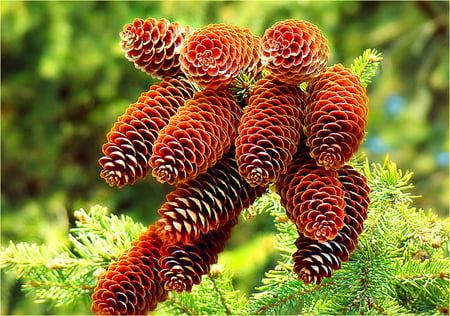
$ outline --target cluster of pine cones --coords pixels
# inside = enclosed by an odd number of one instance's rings
[[[294,270],[305,283],[320,283],[324,277],[330,277],[354,249],[367,215],[369,189],[365,177],[347,163],[357,150],[365,135],[368,98],[359,78],[341,65],[327,67],[329,51],[326,38],[314,24],[299,20],[287,20],[275,23],[261,38],[242,28],[223,24],[212,24],[197,30],[161,19],[148,18],[125,25],[121,34],[121,46],[127,58],[139,69],[162,81],[153,85],[128,107],[107,135],[107,142],[103,147],[104,156],[99,161],[103,169],[101,175],[109,185],[120,187],[145,177],[149,171],[160,182],[176,186],[160,209],[160,216],[100,278],[93,295],[92,311],[96,314],[146,314],[167,298],[168,291],[190,291],[217,260],[242,210],[248,207],[274,183],[288,217],[297,227],[300,236],[295,243],[298,249],[293,256]]]

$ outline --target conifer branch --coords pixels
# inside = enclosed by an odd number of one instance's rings
[[[355,58],[350,68],[353,73],[354,74],[360,77],[361,82],[364,87],[367,87],[370,82],[375,75],[381,61],[383,59],[380,53],[375,49],[366,49],[361,56]]]

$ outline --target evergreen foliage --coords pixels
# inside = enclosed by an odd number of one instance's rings
[[[280,257],[277,265],[266,273],[259,286],[249,299],[233,288],[232,273],[220,265],[215,265],[199,286],[194,286],[192,293],[171,293],[169,299],[160,305],[155,314],[215,315],[248,314],[394,314],[400,313],[435,314],[448,310],[449,293],[448,288],[450,263],[449,256],[449,234],[448,221],[439,220],[432,211],[417,210],[412,206],[411,181],[412,172],[403,172],[397,168],[396,164],[387,159],[383,164],[371,164],[360,155],[351,164],[361,170],[368,179],[371,189],[371,204],[365,231],[361,236],[358,247],[331,279],[325,279],[321,285],[305,285],[297,279],[293,272],[291,255],[295,250],[294,242],[297,237],[296,227],[287,219],[276,192],[269,192],[262,196],[243,215],[248,218],[265,212],[271,215],[277,230],[276,239]],[[57,249],[25,243],[12,243],[0,253],[0,267],[15,272],[17,277],[24,281],[23,289],[33,294],[36,302],[50,301],[57,306],[80,303],[88,298],[96,282],[96,276],[123,252],[145,227],[128,217],[111,215],[104,207],[94,206],[88,212],[81,210],[75,212],[76,226],[69,231],[69,245],[62,245]]]

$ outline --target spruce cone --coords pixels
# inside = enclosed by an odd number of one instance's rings
[[[166,290],[179,292],[186,291],[191,292],[192,286],[200,283],[202,276],[209,273],[211,265],[216,263],[218,258],[218,254],[224,250],[225,244],[231,234],[231,230],[237,223],[237,217],[240,212],[236,212],[231,220],[223,226],[218,228],[200,236],[197,240],[189,242],[185,244],[171,244],[163,246],[159,263],[161,267],[160,277],[165,283]]]
[[[211,230],[215,230],[230,220],[234,215],[252,204],[257,197],[261,196],[266,189],[262,187],[251,188],[239,175],[233,151],[223,157],[216,165],[196,178],[185,183],[178,185],[176,189],[167,195],[167,202],[163,204],[159,211],[162,218],[157,222],[161,229],[160,236],[165,243],[174,243],[178,242],[185,243],[199,238],[202,233],[206,234]]]
[[[306,21],[291,19],[276,23],[266,31],[261,41],[262,53],[262,60],[268,70],[279,80],[283,82],[296,85],[306,81],[309,81],[321,73],[325,69],[329,53],[328,42],[319,29],[314,25]]]
[[[311,94],[305,115],[307,143],[310,148],[310,155],[315,159],[317,164],[327,169],[332,168],[339,169],[356,153],[365,135],[365,128],[367,124],[366,116],[368,111],[367,104],[368,100],[365,89],[361,84],[359,78],[341,65],[336,65],[320,75],[317,80],[307,88]]]
[[[158,274],[160,269],[158,262],[160,255],[159,251],[162,244],[158,236],[155,232],[157,226],[150,226],[139,238],[132,243],[132,247],[123,254],[118,260],[109,267],[106,273],[101,276],[93,293],[91,311],[97,315],[143,315],[155,309],[158,302],[164,301],[167,297],[167,293]]]
[[[170,120],[167,126],[161,130],[154,147],[154,151],[149,163],[153,169],[152,174],[158,181],[173,184],[181,183],[195,178],[211,167],[229,150],[237,135],[237,129],[242,110],[231,94],[226,91],[216,91],[209,89],[196,93],[192,99],[185,103]]]
[[[236,26],[220,24],[212,24],[195,31],[184,43],[181,50],[181,68],[187,77],[203,87],[217,88],[221,86],[225,86],[229,84],[242,72],[246,73],[252,76],[258,75],[261,69],[261,64],[259,58],[259,46],[260,38],[252,35],[250,31]]]
[[[145,177],[149,169],[148,163],[154,143],[160,130],[168,123],[170,117],[176,113],[177,108],[183,105],[194,93],[192,86],[184,79],[181,78],[177,79],[172,79],[152,85],[148,91],[142,94],[136,103],[130,105],[124,115],[120,116],[107,136],[107,143],[102,146],[104,156],[98,160],[103,169],[100,174],[110,186],[115,186],[122,187],[126,184],[133,184],[137,178],[141,178]]]
[[[334,240],[320,243],[304,236],[300,236],[295,243],[298,250],[293,254],[294,264],[294,272],[296,272],[301,280],[308,284],[313,282],[319,285],[324,277],[331,278],[333,270],[341,269],[341,262],[349,260],[349,256],[354,250],[358,241],[358,236],[362,233],[364,220],[367,218],[367,211],[369,204],[369,188],[365,177],[352,167],[347,165],[340,169],[338,178],[345,193],[344,198],[346,203],[345,210],[346,214],[344,226]]]
[[[300,139],[301,122],[303,118],[302,109],[306,98],[304,93],[297,86],[280,83],[276,83],[272,77],[267,77],[256,82],[249,96],[248,104],[245,108],[238,131],[239,135],[235,142],[237,159],[240,173],[252,186],[267,185],[271,182],[276,182],[280,176],[287,172],[287,167],[291,162]]]
[[[312,239],[321,242],[334,239],[342,228],[344,224],[345,214],[344,209],[345,205],[342,184],[337,180],[338,175],[336,171],[332,170],[327,170],[316,165],[313,160],[308,157],[306,153],[300,152],[296,155],[285,176],[277,184],[276,188],[281,197],[281,202],[286,211],[288,218],[294,222],[299,232]]]
[[[165,19],[156,20],[152,18],[145,19],[147,20],[136,19],[131,23],[124,26],[123,30],[120,34],[121,40],[121,47],[124,52],[127,59],[134,63],[135,67],[158,79],[168,79],[181,74],[179,57],[182,43],[194,30],[189,26],[184,27],[176,22],[171,23]]]

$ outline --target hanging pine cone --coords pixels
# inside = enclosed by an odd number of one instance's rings
[[[248,104],[244,109],[244,113],[241,120],[236,141],[236,155],[240,173],[252,186],[267,185],[271,182],[276,182],[280,176],[286,173],[287,167],[292,162],[292,157],[295,153],[300,139],[300,131],[302,127],[303,109],[306,97],[302,90],[296,86],[276,82],[273,77],[269,76],[256,82],[249,95]]]
[[[200,284],[202,276],[209,273],[211,265],[216,263],[218,258],[218,254],[224,250],[225,244],[229,238],[231,233],[231,229],[237,224],[237,217],[240,212],[236,212],[231,220],[216,230],[212,230],[205,234],[201,234],[197,240],[191,241],[185,244],[171,244],[163,246],[161,250],[161,258],[159,261],[161,268],[160,277],[165,283],[166,290],[179,292],[186,291],[190,292],[193,285]]]
[[[341,268],[341,262],[348,261],[350,254],[355,250],[359,235],[363,232],[363,223],[367,216],[367,211],[369,204],[369,194],[370,190],[365,177],[351,166],[346,165],[338,171],[339,175],[338,180],[342,183],[342,187],[345,193],[344,198],[346,203],[345,208],[346,216],[344,220],[344,226],[334,239],[324,243],[320,243],[304,236],[300,236],[295,243],[298,250],[293,254],[294,264],[293,270],[298,274],[299,278],[307,284],[312,283],[320,284],[324,277],[331,278],[333,271]]]
[[[334,239],[344,224],[345,212],[344,192],[341,187],[343,185],[337,180],[338,175],[336,171],[332,170],[327,170],[318,166],[303,152],[298,152],[295,157],[286,174],[276,185],[277,191],[281,197],[281,203],[286,210],[287,215],[296,225],[299,232],[312,239],[322,242]]]
[[[205,234],[223,225],[231,219],[234,213],[237,213],[248,206],[266,190],[262,187],[251,188],[239,175],[233,151],[223,157],[216,165],[203,174],[194,179],[177,186],[175,190],[168,194],[165,201],[158,213],[163,217],[158,221],[161,228],[160,237],[167,243],[186,243],[199,237],[201,233]]]
[[[136,103],[130,105],[124,115],[120,116],[107,136],[107,143],[102,146],[104,156],[98,160],[103,169],[100,175],[104,178],[109,185],[121,187],[127,184],[132,184],[139,178],[145,177],[149,169],[148,163],[154,143],[160,130],[167,125],[169,118],[175,114],[178,107],[182,106],[194,93],[193,89],[189,82],[182,78],[175,78],[152,85],[148,91],[142,94]]]
[[[167,297],[167,292],[164,287],[158,273],[160,269],[158,262],[160,255],[159,251],[162,244],[158,236],[155,232],[157,226],[150,226],[146,231],[142,233],[138,239],[133,242],[131,248],[124,253],[118,260],[109,267],[106,273],[101,276],[93,293],[91,311],[97,315],[143,315],[155,309],[158,302],[164,301]]]
[[[226,91],[219,91],[208,89],[201,92],[196,93],[192,99],[185,103],[170,120],[167,126],[161,130],[154,146],[154,151],[149,163],[153,169],[152,174],[158,181],[173,184],[181,183],[195,178],[211,167],[229,150],[237,135],[237,129],[242,110],[231,94]]]
[[[194,31],[190,26],[182,27],[178,22],[171,23],[165,19],[156,20],[152,18],[145,19],[147,20],[136,19],[131,23],[124,26],[123,30],[120,34],[121,40],[121,47],[124,52],[127,59],[134,63],[135,67],[158,79],[168,79],[181,74],[179,57],[181,48],[183,41]]]
[[[212,24],[195,31],[184,43],[181,50],[181,68],[188,78],[203,87],[216,88],[230,84],[241,72],[249,74],[253,76],[257,75],[261,69],[261,64],[259,60],[259,44],[260,38],[252,35],[250,31],[236,26],[221,24]]]
[[[297,85],[303,82],[309,81],[321,73],[325,69],[329,53],[328,42],[319,29],[314,25],[306,21],[291,19],[279,22],[266,30],[261,42],[262,60],[266,68],[279,80],[286,83]]]
[[[341,168],[357,151],[365,135],[365,128],[367,124],[366,116],[368,111],[367,104],[368,100],[365,89],[361,84],[358,76],[352,74],[352,72],[341,65],[337,65],[330,68],[319,76],[316,81],[307,88],[311,94],[305,115],[307,143],[310,148],[310,155],[315,159],[317,164],[326,168]]]

